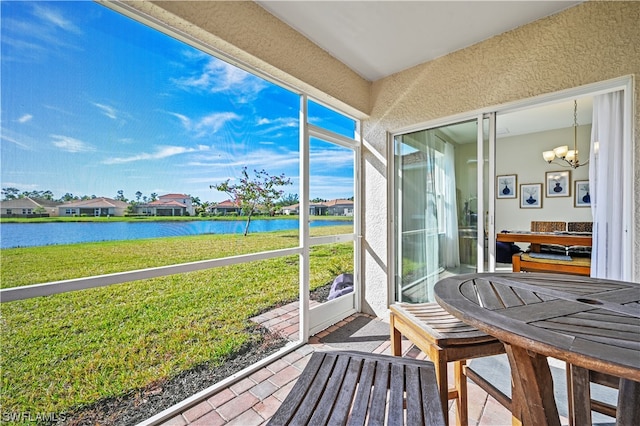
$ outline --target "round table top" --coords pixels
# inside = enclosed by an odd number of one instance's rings
[[[546,356],[550,356],[592,370],[640,381],[640,284],[570,275],[539,273],[481,273],[452,276],[439,281],[435,287],[436,300],[449,312],[463,321],[505,342]]]

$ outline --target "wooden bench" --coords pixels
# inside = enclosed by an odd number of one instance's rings
[[[391,304],[390,309],[391,345],[393,355],[398,356],[402,355],[401,340],[403,335],[428,356],[435,366],[439,397],[445,419],[448,425],[448,399],[456,399],[456,424],[464,426],[468,425],[467,392],[466,378],[470,379],[493,397],[510,411],[511,399],[505,395],[466,365],[466,360],[505,353],[504,345],[496,339],[464,323],[446,312],[437,302],[416,304],[400,303]],[[454,362],[454,385],[452,389],[448,387],[447,366],[449,362]]]
[[[516,253],[512,257],[513,272],[539,272],[560,273],[587,276],[590,276],[591,270],[591,266],[590,257],[585,257],[571,256],[571,260],[548,259],[544,259],[533,257],[528,253]],[[531,221],[531,231],[540,233],[549,232],[562,232],[566,231],[576,233],[588,233],[592,232],[592,222],[568,222],[568,223],[557,221]],[[544,251],[545,244],[537,243],[531,243],[531,252],[535,252]],[[553,241],[563,237],[558,235],[558,237],[550,236],[548,240]],[[569,247],[565,247],[564,255],[569,252]],[[546,245],[549,247],[557,246],[557,244]],[[564,249],[561,245],[560,249]]]
[[[419,360],[351,351],[337,351],[333,352],[315,352],[290,392],[268,424],[277,426],[292,425],[365,425],[426,425],[445,426],[442,408],[439,402],[433,363]]]
[[[559,260],[532,258],[528,253],[518,253],[513,255],[512,260],[512,264],[513,272],[538,272],[561,273],[586,276],[590,276],[591,270],[591,265],[590,258],[573,257],[572,260]]]

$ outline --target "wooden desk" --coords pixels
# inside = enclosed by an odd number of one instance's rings
[[[539,253],[541,244],[556,244],[566,246],[592,246],[592,236],[580,234],[558,233],[521,232],[507,232],[505,233],[498,233],[496,240],[500,242],[526,242],[531,243],[531,251]]]
[[[640,417],[640,284],[557,274],[484,273],[454,276],[440,281],[435,285],[435,297],[443,308],[466,323],[494,336],[503,342],[509,359],[514,386],[513,405],[514,424],[535,425],[561,425],[553,394],[552,380],[546,356],[554,357],[574,366],[616,376],[621,378],[617,411],[617,425],[634,424]],[[590,413],[577,413],[576,418],[590,418]],[[572,380],[571,386],[585,386]]]

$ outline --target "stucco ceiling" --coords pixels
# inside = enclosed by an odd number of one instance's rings
[[[350,1],[283,1],[257,0],[258,4],[275,16],[302,34],[369,81],[373,81],[439,57],[576,5],[582,1]]]

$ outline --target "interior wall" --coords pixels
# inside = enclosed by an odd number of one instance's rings
[[[574,206],[574,181],[579,180],[588,180],[588,164],[576,169],[564,168],[558,165],[546,163],[542,157],[541,153],[560,145],[559,141],[565,140],[567,145],[573,146],[573,127],[516,136],[498,138],[496,142],[496,175],[517,175],[517,199],[496,199],[495,217],[496,231],[507,230],[530,230],[530,221],[583,221],[588,222],[592,221],[591,210],[587,208]],[[543,183],[543,193],[546,193],[545,176],[547,172],[570,170],[570,197],[542,197],[542,209],[527,209],[520,208],[520,184]],[[591,125],[578,126],[579,156],[582,162],[589,160],[588,152],[585,148],[589,145]]]

